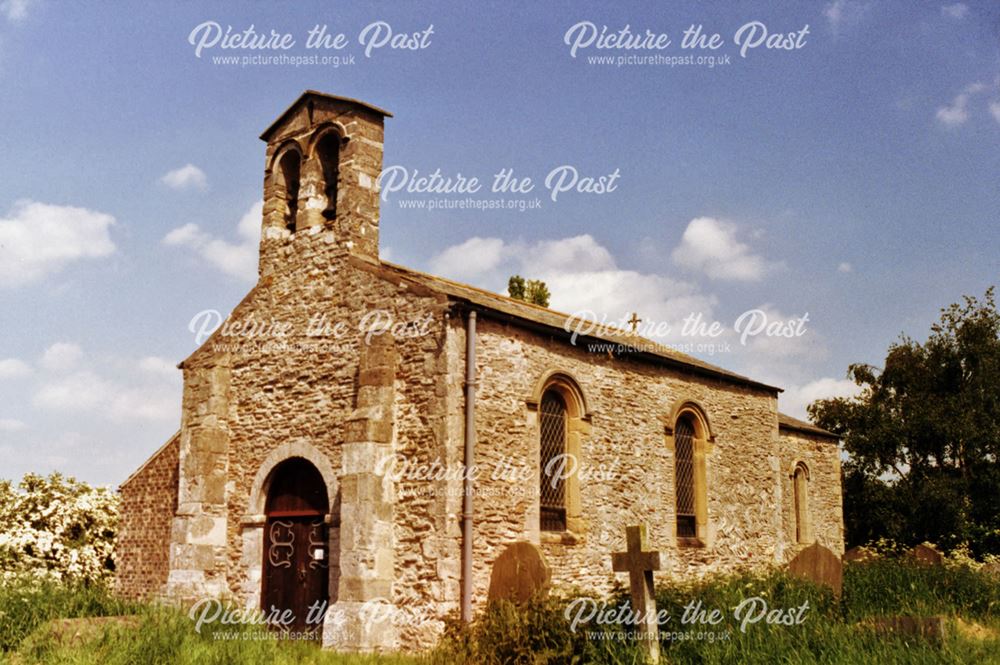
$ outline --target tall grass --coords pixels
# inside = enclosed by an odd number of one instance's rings
[[[862,563],[849,563],[845,565],[844,613],[847,620],[854,621],[873,616],[899,614],[923,616],[946,614],[989,620],[1000,619],[1000,578],[964,565],[928,566],[918,564],[902,558],[880,558]]]
[[[251,626],[233,626],[205,627],[200,634],[194,631],[192,621],[183,613],[173,608],[151,606],[143,609],[136,618],[136,623],[112,625],[95,639],[82,644],[75,644],[55,634],[57,627],[45,627],[25,640],[17,653],[25,664],[34,663],[77,665],[230,665],[246,663],[265,663],[269,665],[294,665],[299,663],[321,665],[415,665],[420,660],[404,656],[376,656],[340,654],[321,650],[317,643],[304,641],[280,641],[265,629]]]
[[[666,663],[743,663],[1000,663],[1000,580],[966,566],[924,567],[898,557],[846,565],[843,596],[777,571],[737,574],[688,582],[658,582],[657,606],[668,618],[661,623],[661,649]],[[606,603],[605,610],[628,602],[623,589],[602,600],[578,592],[539,598],[523,606],[494,602],[468,626],[452,621],[438,647],[424,656],[350,656],[321,651],[315,643],[278,641],[266,630],[253,626],[207,626],[198,634],[188,616],[173,608],[119,602],[103,588],[42,583],[0,586],[0,661],[4,651],[18,663],[63,663],[84,665],[169,664],[308,663],[342,665],[417,665],[581,664],[638,665],[644,661],[641,649],[620,633],[631,626],[599,622],[590,615],[574,626],[572,609],[582,602]],[[872,617],[889,615],[945,615],[980,624],[974,637],[957,630],[954,621],[943,644],[936,645],[918,639],[877,634]],[[759,607],[788,611],[803,608],[802,621],[792,626],[762,620],[743,625],[733,609],[755,597]],[[46,623],[50,618],[131,614],[126,621],[109,621],[84,639],[69,639],[58,624]],[[705,611],[720,610],[719,623],[680,622],[685,610],[698,601]]]
[[[115,598],[104,585],[68,581],[62,582],[45,578],[23,577],[11,577],[0,582],[0,653],[16,648],[21,641],[40,626],[51,619],[132,614],[139,610],[139,605]]]
[[[837,599],[829,589],[790,577],[781,571],[737,574],[690,582],[660,582],[657,588],[657,607],[670,617],[660,624],[661,649],[665,662],[709,664],[836,663],[1000,663],[1000,580],[965,566],[925,567],[900,558],[846,566],[843,595]],[[574,632],[564,610],[574,597],[538,599],[520,609],[503,603],[492,605],[469,627],[453,627],[437,652],[435,662],[464,664],[533,663],[642,663],[642,655],[634,643],[615,639],[619,626],[600,626],[588,621]],[[911,637],[878,634],[871,618],[884,615],[944,616],[982,622],[978,637],[973,638],[956,631],[954,621],[942,646]],[[706,611],[719,610],[718,624],[680,621],[693,602]],[[806,608],[799,624],[767,623],[766,612],[780,610],[776,618],[789,618],[789,610]],[[612,605],[626,604],[628,595],[620,589],[610,601]],[[741,616],[734,612],[743,602],[756,598],[752,613],[747,603]],[[765,618],[744,624],[742,618],[757,616],[766,605]],[[596,639],[600,632],[613,640]]]

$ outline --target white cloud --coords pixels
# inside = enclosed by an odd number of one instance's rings
[[[27,17],[29,8],[35,4],[35,0],[2,0],[0,3],[0,13],[3,13],[9,21],[16,23],[23,21]]]
[[[951,127],[958,126],[965,123],[969,117],[967,108],[969,99],[969,94],[962,93],[956,96],[950,105],[943,106],[936,111],[936,119],[946,126]]]
[[[841,262],[838,266],[837,270],[842,273],[849,273],[853,271],[853,267],[851,263],[847,262]]]
[[[177,367],[177,364],[166,359],[154,356],[149,356],[141,359],[139,363],[139,368],[144,372],[173,379],[180,377],[180,372]]]
[[[180,398],[173,391],[161,390],[155,393],[142,389],[129,389],[120,391],[113,398],[107,407],[111,418],[117,421],[135,420],[152,421],[180,420]]]
[[[102,416],[106,416],[117,422],[135,420],[146,421],[169,420],[179,417],[180,399],[176,385],[157,377],[155,381],[136,384],[131,381],[110,379],[91,370],[82,370],[66,375],[62,375],[41,385],[34,395],[32,402],[35,407],[64,414],[96,413]]]
[[[108,400],[113,392],[113,387],[106,381],[91,371],[81,371],[44,383],[33,397],[33,404],[37,407],[56,411],[71,412],[91,411],[103,404]]]
[[[586,266],[590,272],[615,270],[615,262],[609,251],[588,234],[554,241],[541,241],[528,248],[523,260],[527,265],[534,265],[544,272],[578,272],[582,266]]]
[[[46,369],[54,371],[67,371],[76,367],[83,355],[82,349],[75,343],[58,342],[47,348],[42,357],[40,364]]]
[[[941,14],[946,17],[959,20],[964,18],[967,16],[969,9],[967,5],[961,2],[952,4],[941,6]]]
[[[681,243],[671,255],[675,263],[686,268],[703,272],[711,279],[743,281],[758,281],[769,271],[776,267],[751,251],[750,247],[737,239],[737,229],[735,225],[708,217],[701,217],[691,220],[684,232]]]
[[[5,359],[0,359],[0,379],[7,378],[15,378],[25,376],[32,372],[31,367],[26,363],[16,358],[9,358]]]
[[[854,25],[860,22],[867,9],[867,5],[851,0],[834,0],[826,5],[822,11],[823,16],[826,18],[828,25],[834,35],[838,35],[842,28]]]
[[[189,163],[182,167],[170,171],[160,178],[160,182],[172,189],[177,190],[194,190],[205,191],[208,187],[207,175],[198,167]]]
[[[7,432],[11,432],[20,431],[26,429],[27,425],[22,421],[15,419],[0,418],[0,431]]]
[[[693,284],[661,275],[618,269],[609,251],[588,234],[563,239],[539,241],[534,243],[506,242],[497,238],[473,238],[444,250],[431,260],[429,270],[449,278],[462,280],[505,294],[507,278],[514,274],[545,281],[551,292],[551,308],[569,313],[587,312],[600,321],[624,327],[623,322],[633,310],[645,321],[641,332],[664,341],[677,340],[681,320],[692,313],[700,313],[708,320],[717,301],[713,296],[703,293]],[[673,328],[669,336],[657,335],[646,327],[665,322]]]
[[[165,245],[186,247],[194,251],[203,259],[219,270],[229,275],[250,281],[256,280],[257,276],[259,242],[262,219],[263,201],[258,201],[245,213],[238,223],[237,228],[238,242],[230,242],[202,231],[197,225],[190,223],[172,230],[161,240]]]
[[[806,311],[787,313],[770,304],[766,303],[733,317],[721,340],[730,342],[733,352],[724,364],[737,372],[777,387],[783,387],[802,383],[815,374],[811,367],[829,356],[829,351],[825,337],[815,328],[813,313]]]
[[[115,422],[136,421],[162,421],[176,419],[179,413],[181,383],[181,375],[168,360],[155,356],[147,356],[140,359],[112,356],[101,356],[99,368],[93,358],[83,352],[76,344],[62,342],[51,345],[44,354],[40,365],[56,373],[41,376],[32,396],[32,404],[35,408],[75,418],[85,414]]]
[[[525,266],[523,270],[533,273],[547,273],[578,272],[584,267],[591,271],[602,271],[614,268],[614,261],[609,252],[588,234],[564,239],[540,241],[530,244],[517,242],[508,243],[498,238],[473,237],[460,244],[447,248],[431,259],[431,272],[446,275],[453,279],[472,281],[494,272],[503,264],[519,263]]]
[[[779,395],[779,410],[790,415],[803,419],[807,417],[806,407],[813,401],[838,397],[849,397],[857,395],[860,391],[860,387],[848,379],[836,379],[828,377],[824,377],[799,386],[787,386],[785,392]]]
[[[177,245],[200,244],[208,238],[195,223],[188,223],[169,232],[163,239],[163,244],[175,246]]]
[[[953,99],[951,103],[941,107],[937,110],[936,115],[937,120],[945,126],[950,128],[957,127],[968,121],[969,117],[968,104],[974,96],[986,90],[987,86],[982,83],[977,82],[968,85]]]
[[[430,262],[431,272],[462,281],[472,281],[497,269],[501,262],[509,258],[509,248],[502,239],[473,237],[461,243],[447,248],[433,257]]]
[[[991,114],[996,121],[1000,124],[1000,101],[994,101],[989,104],[989,109]]]
[[[7,218],[0,218],[0,287],[16,286],[36,281],[49,274],[56,273],[73,261],[86,258],[102,258],[114,253],[116,248],[109,235],[109,228],[116,223],[112,216],[78,207],[52,205],[26,200],[16,202]]]

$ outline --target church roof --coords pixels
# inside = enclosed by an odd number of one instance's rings
[[[312,90],[306,90],[268,126],[260,136],[261,140],[268,141],[271,135],[286,119],[291,114],[297,109],[300,104],[311,98],[318,98],[328,100],[343,102],[362,107],[386,117],[393,117],[393,113],[363,101],[347,97],[339,96]]]
[[[563,327],[573,317],[567,314],[491,292],[466,284],[453,281],[383,261],[379,268],[385,277],[395,276],[415,281],[428,288],[501,319],[530,327],[540,328],[567,338],[572,334]],[[586,339],[609,342],[628,350],[628,356],[677,367],[697,374],[775,392],[782,392],[780,388],[763,383],[714,365],[632,333],[609,326],[602,326],[602,331],[579,336]]]
[[[778,416],[779,420],[779,430],[791,430],[828,438],[839,439],[838,435],[810,423],[779,412]]]

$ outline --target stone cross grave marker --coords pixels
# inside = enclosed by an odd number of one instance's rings
[[[639,642],[646,652],[650,662],[654,664],[659,663],[659,646],[658,627],[653,572],[660,569],[660,553],[656,551],[646,551],[647,542],[645,525],[626,527],[627,552],[612,553],[612,567],[615,572],[629,572],[632,609],[636,614],[635,630],[639,633]]]
[[[509,545],[493,564],[488,595],[490,601],[503,599],[518,603],[526,603],[534,594],[543,594],[547,592],[551,577],[550,569],[540,549],[531,543],[521,541]]]

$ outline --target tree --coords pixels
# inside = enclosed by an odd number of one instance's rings
[[[551,294],[545,282],[540,280],[526,280],[519,275],[514,275],[509,278],[508,285],[508,293],[511,298],[524,301],[544,307],[548,307]]]
[[[845,520],[849,545],[861,544],[883,536],[911,545],[928,540],[948,548],[967,543],[976,555],[1000,552],[1000,323],[992,286],[982,302],[971,296],[942,310],[941,321],[933,325],[927,341],[921,344],[904,335],[890,346],[882,370],[866,364],[851,364],[847,375],[862,389],[857,397],[820,400],[809,405],[809,414],[815,423],[840,435],[850,459],[844,466]]]

